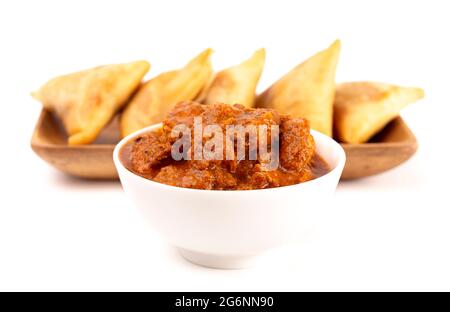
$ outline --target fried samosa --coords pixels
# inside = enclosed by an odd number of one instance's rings
[[[125,136],[149,125],[161,122],[172,107],[179,102],[186,100],[192,100],[198,96],[210,78],[212,73],[212,68],[210,58],[213,50],[207,49],[190,61],[184,68],[163,73],[145,83],[138,91],[124,110],[120,120],[121,134]]]
[[[224,70],[217,73],[212,82],[207,89],[204,98],[199,100],[203,103],[208,104],[222,103],[233,104],[241,104],[248,108],[254,107],[255,91],[263,69],[265,60],[265,49],[259,49],[250,58],[240,64]]]
[[[88,144],[94,141],[100,132],[113,116],[125,103],[132,94],[138,87],[142,79],[151,67],[147,61],[138,61],[126,64],[106,65],[54,78],[31,95],[42,103],[44,107],[60,118],[69,136],[68,141],[69,145],[75,145]]]
[[[337,86],[334,104],[334,134],[336,139],[342,142],[351,143],[362,143],[366,142],[375,134],[381,130],[393,119],[401,112],[399,111],[411,103],[423,98],[424,94],[423,90],[419,88],[407,87],[401,87],[389,84],[370,82],[354,82],[350,83],[344,83]]]
[[[273,108],[281,113],[290,115],[294,117],[300,117],[308,119],[312,128],[329,136],[332,136],[333,108],[333,103],[335,91],[335,73],[340,51],[340,42],[338,39],[327,49],[316,54],[304,62],[293,69],[270,87],[257,98],[257,106],[265,108]]]

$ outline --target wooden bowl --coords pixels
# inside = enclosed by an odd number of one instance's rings
[[[31,147],[36,154],[51,165],[61,171],[73,176],[92,179],[118,179],[112,156],[115,145],[120,139],[119,135],[117,118],[112,121],[102,132],[94,143],[89,145],[71,146],[67,145],[67,134],[59,121],[55,118],[47,110],[42,110],[33,134],[31,142]]]
[[[93,144],[80,146],[67,146],[67,136],[60,122],[45,110],[42,110],[31,140],[31,147],[38,156],[59,170],[73,176],[92,179],[117,179],[118,177],[113,161],[112,156],[115,145],[120,139],[118,127],[118,119],[116,118],[103,130],[99,137]],[[404,162],[414,154],[417,148],[417,142],[415,137],[401,117],[397,117],[368,143],[362,144],[342,144],[346,153],[347,161],[343,172],[342,179],[352,179],[365,177],[386,171]]]
[[[416,151],[418,146],[416,138],[405,122],[400,116],[392,121],[379,133],[372,138],[368,143],[360,144],[342,144],[347,156],[346,164],[341,179],[353,179],[365,177],[377,174],[393,168],[403,163],[411,157]]]

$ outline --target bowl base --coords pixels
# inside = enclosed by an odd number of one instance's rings
[[[210,254],[189,250],[181,248],[178,248],[179,252],[185,259],[194,264],[206,267],[217,269],[240,269],[247,268],[253,265],[256,259],[256,256],[251,256],[243,255],[236,256],[222,255]]]

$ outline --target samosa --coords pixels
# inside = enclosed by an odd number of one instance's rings
[[[255,91],[263,69],[265,60],[265,49],[259,49],[250,58],[238,65],[228,68],[217,73],[205,93],[204,98],[199,100],[206,104],[224,103],[231,104],[240,104],[246,107],[250,108],[254,106],[255,95]]]
[[[138,61],[126,64],[107,65],[78,72],[54,78],[31,95],[42,103],[45,108],[52,112],[60,118],[69,136],[68,141],[69,145],[89,144],[94,141],[100,132],[116,113],[126,102],[140,84],[142,79],[151,67],[147,61]]]
[[[344,83],[337,86],[334,107],[334,134],[336,139],[342,142],[351,143],[362,143],[366,142],[375,134],[381,130],[394,118],[398,115],[401,109],[423,97],[424,93],[422,89],[410,87],[401,87],[384,83],[366,82],[354,82],[350,83]]]
[[[210,78],[212,71],[210,57],[212,53],[212,49],[207,49],[194,58],[184,67],[180,69],[163,73],[145,83],[138,91],[124,110],[120,120],[121,134],[125,136],[149,125],[161,122],[173,106],[179,102],[186,100],[192,100],[198,96]]]
[[[316,54],[304,62],[293,69],[270,87],[257,98],[257,106],[265,108],[273,108],[281,113],[290,115],[294,117],[300,117],[308,119],[312,128],[329,136],[332,136],[333,105],[335,90],[335,73],[338,61],[340,50],[340,42],[338,39],[327,49]]]

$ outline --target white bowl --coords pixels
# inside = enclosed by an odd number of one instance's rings
[[[119,151],[126,143],[140,135],[160,127],[159,123],[138,131],[122,139],[115,147],[113,157],[124,190],[151,225],[158,230],[167,241],[178,249],[185,258],[194,263],[205,266],[217,268],[241,268],[249,266],[257,256],[272,248],[301,239],[304,234],[320,221],[320,216],[330,204],[345,163],[345,153],[341,146],[331,138],[315,131],[311,131],[316,143],[317,151],[333,169],[325,175],[310,181],[294,185],[270,189],[230,191],[202,190],[174,187],[149,180],[132,173],[119,161]]]

